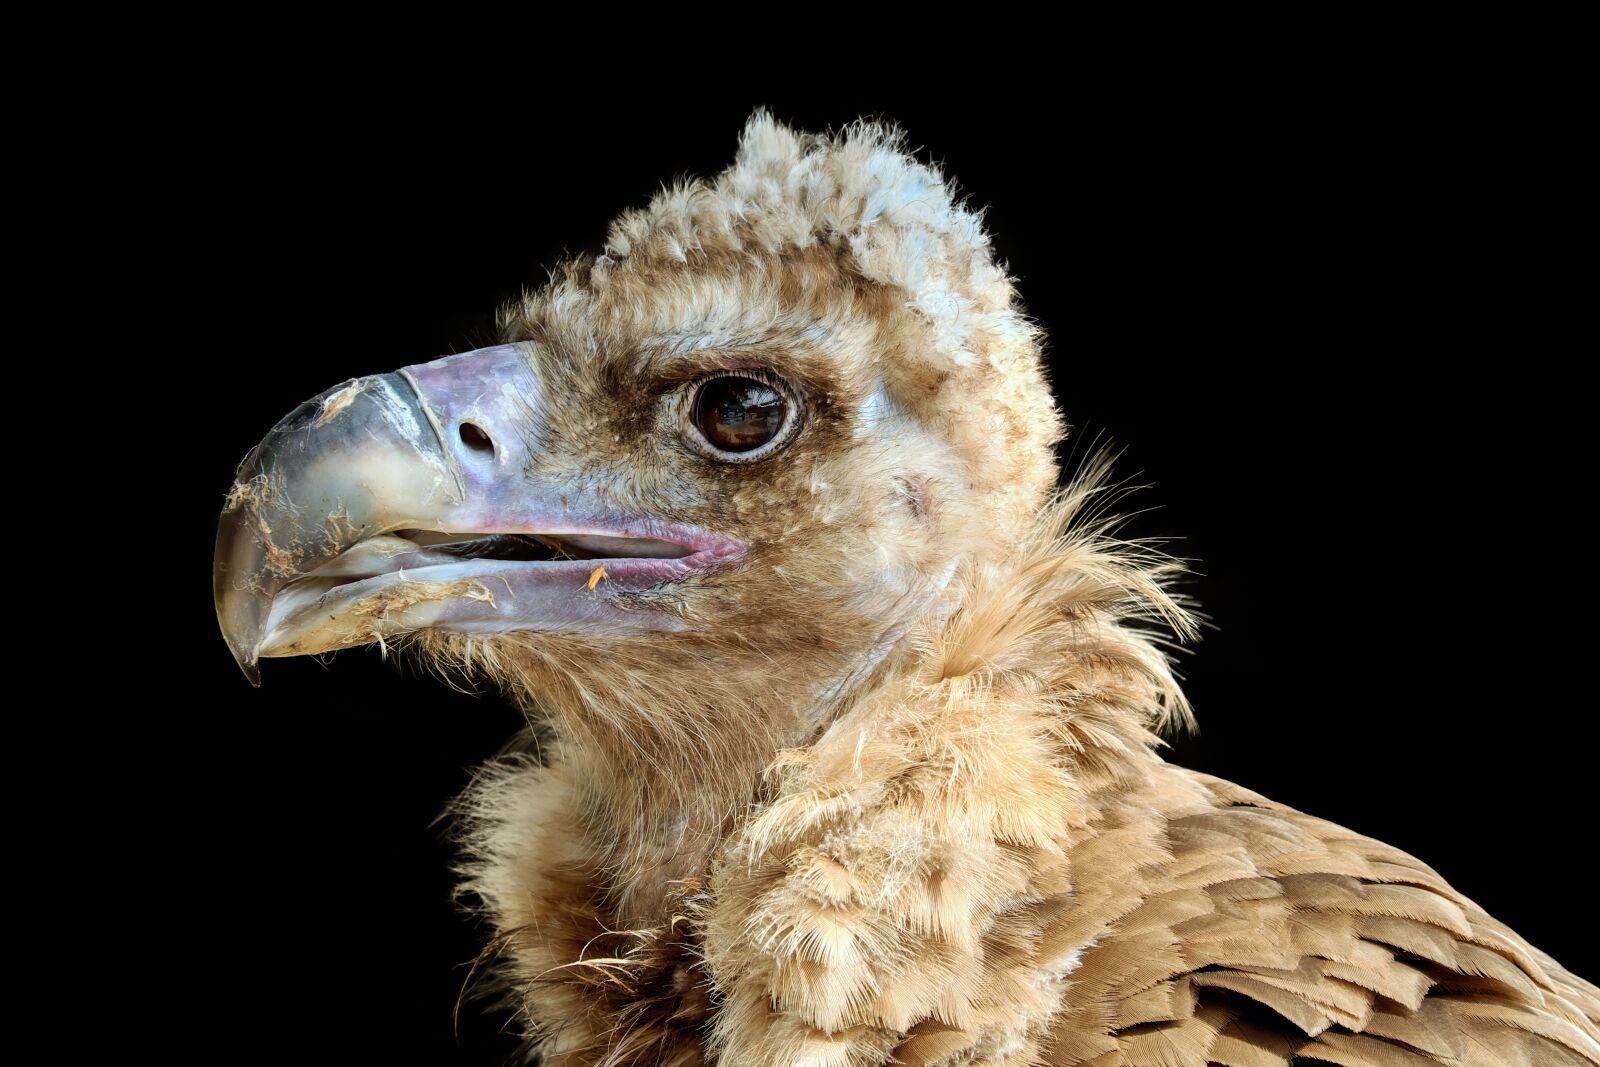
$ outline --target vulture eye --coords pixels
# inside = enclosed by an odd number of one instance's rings
[[[791,431],[794,407],[780,384],[763,373],[752,371],[735,374],[724,374],[702,381],[693,393],[689,413],[697,445],[714,458],[744,460],[757,458],[773,450]]]

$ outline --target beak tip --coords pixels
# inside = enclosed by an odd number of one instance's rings
[[[261,675],[258,656],[247,652],[229,641],[229,649],[243,674],[253,687],[259,688],[261,684]]]

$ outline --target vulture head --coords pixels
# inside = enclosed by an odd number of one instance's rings
[[[1042,373],[1038,330],[1021,310],[977,216],[886,127],[862,122],[833,137],[795,132],[759,111],[743,130],[735,163],[715,180],[684,182],[613,222],[602,254],[561,265],[548,286],[501,311],[502,344],[335,385],[282,420],[244,461],[223,513],[214,572],[218,615],[232,652],[253,681],[263,658],[315,654],[379,641],[490,680],[553,723],[556,736],[604,757],[609,767],[682,791],[701,767],[758,762],[812,731],[960,608],[975,583],[1030,536],[1057,477],[1053,448],[1065,430]]]

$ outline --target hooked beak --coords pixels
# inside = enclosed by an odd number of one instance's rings
[[[260,685],[258,658],[310,654],[374,642],[427,627],[475,633],[544,630],[631,634],[687,628],[669,598],[651,595],[669,584],[743,556],[744,543],[707,530],[622,511],[578,487],[540,482],[531,445],[543,435],[541,389],[526,343],[485,348],[386,374],[352,379],[305,403],[277,424],[243,461],[221,515],[214,564],[214,592],[219,623],[233,655],[253,684]]]

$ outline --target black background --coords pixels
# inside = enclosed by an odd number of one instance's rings
[[[195,122],[149,235],[174,218],[189,234],[181,265],[157,283],[193,367],[172,367],[173,396],[192,473],[172,492],[179,523],[165,623],[185,637],[182,657],[147,658],[125,684],[181,696],[151,727],[163,759],[139,763],[128,822],[151,844],[137,868],[164,903],[148,940],[181,977],[166,1005],[179,1034],[214,1034],[230,1048],[295,1048],[331,1062],[500,1063],[513,1047],[498,1016],[472,1003],[451,1015],[484,931],[453,907],[443,807],[519,724],[509,708],[407,674],[372,650],[264,664],[264,688],[249,688],[214,629],[208,570],[215,519],[235,464],[278,417],[334,382],[492,343],[493,310],[567,252],[597,247],[612,216],[682,174],[713,175],[731,161],[739,127],[757,104],[806,129],[839,125],[864,114],[892,120],[980,206],[1028,310],[1047,328],[1054,391],[1076,429],[1062,458],[1072,463],[1097,439],[1123,447],[1118,473],[1138,485],[1130,534],[1168,536],[1198,572],[1188,587],[1215,624],[1180,664],[1202,728],[1169,756],[1409,850],[1568,967],[1593,980],[1600,963],[1575,913],[1591,909],[1593,698],[1578,674],[1587,630],[1551,618],[1582,568],[1560,514],[1582,494],[1550,457],[1547,393],[1564,389],[1533,371],[1507,331],[1505,234],[1521,218],[1479,164],[1516,146],[1504,126],[1487,145],[1479,135],[1493,95],[1375,94],[1209,77],[1119,83],[1023,105],[1009,92],[952,97],[717,89],[608,94],[601,71],[577,85],[530,84],[512,94],[355,84],[293,93],[229,86],[225,122]]]

